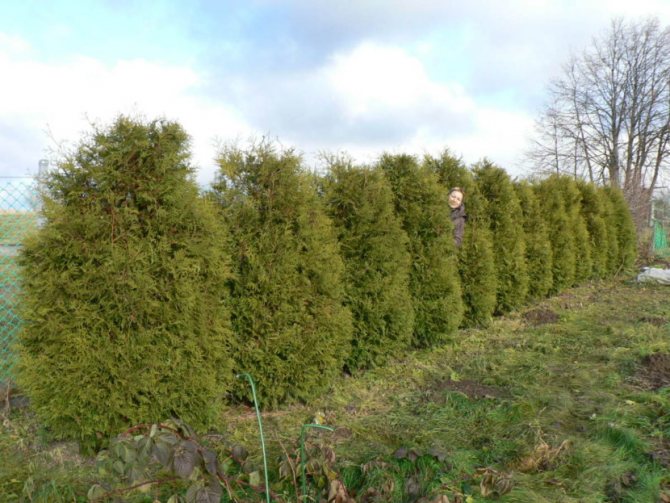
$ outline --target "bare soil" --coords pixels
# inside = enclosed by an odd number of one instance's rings
[[[642,316],[644,317],[640,317],[638,321],[643,323],[647,323],[651,324],[655,326],[662,326],[668,323],[669,321],[668,319],[663,317],[657,316]]]
[[[664,387],[670,386],[670,354],[664,353],[656,353],[642,357],[641,367],[636,377],[642,382],[644,387],[653,390],[657,390]]]
[[[551,309],[543,308],[538,308],[525,312],[523,315],[524,320],[528,323],[534,326],[558,322],[560,318],[558,314]]]
[[[670,441],[666,440],[661,440],[658,444],[649,454],[652,460],[661,466],[666,468],[670,468]]]
[[[493,386],[486,385],[470,380],[453,381],[453,380],[448,379],[435,383],[433,390],[436,391],[455,391],[463,393],[469,398],[474,399],[492,398],[494,399],[507,398],[511,395],[506,390]]]

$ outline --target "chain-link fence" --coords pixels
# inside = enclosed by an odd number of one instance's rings
[[[37,196],[35,180],[31,178],[6,178],[0,177],[0,382],[11,378],[15,359],[12,350],[12,345],[16,337],[21,321],[17,311],[17,299],[20,286],[20,276],[17,260],[19,251],[23,237],[37,226]]]

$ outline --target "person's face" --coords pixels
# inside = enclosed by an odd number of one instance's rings
[[[461,204],[463,200],[463,196],[462,192],[455,190],[449,194],[448,201],[448,205],[452,208],[458,208]]]

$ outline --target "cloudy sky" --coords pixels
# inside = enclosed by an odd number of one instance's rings
[[[212,181],[217,145],[268,136],[303,153],[307,164],[317,166],[319,152],[346,152],[361,162],[372,162],[381,152],[436,153],[446,147],[469,163],[486,156],[515,175],[525,172],[521,160],[533,131],[533,122],[543,104],[549,79],[560,74],[562,64],[605,31],[614,16],[635,20],[653,16],[670,25],[670,0],[330,0],[161,0],[143,1],[121,0],[24,0],[0,2],[0,177],[35,174],[39,158],[52,158],[76,144],[92,123],[106,124],[120,113],[179,120],[192,137],[193,160],[202,185]]]

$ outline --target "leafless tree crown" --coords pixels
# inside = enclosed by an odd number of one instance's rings
[[[648,217],[649,202],[654,189],[668,171],[670,128],[670,27],[662,28],[657,18],[639,22],[626,22],[621,19],[615,19],[603,37],[594,39],[592,43],[581,55],[572,57],[564,66],[562,76],[549,85],[550,101],[536,123],[536,138],[528,155],[536,170],[542,172],[566,173],[595,182],[622,188],[640,226]]]

